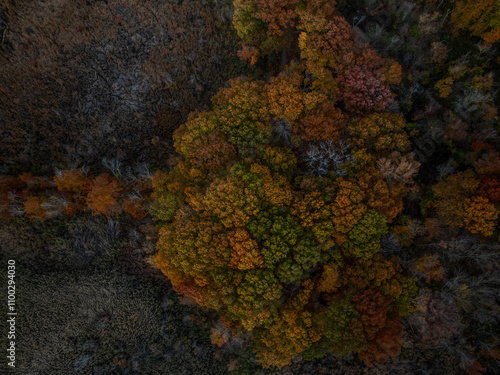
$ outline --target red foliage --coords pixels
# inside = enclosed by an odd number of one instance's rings
[[[382,363],[386,362],[391,357],[395,357],[399,354],[403,340],[403,329],[400,318],[397,314],[393,314],[387,321],[386,325],[378,332],[376,338],[368,343],[368,346],[366,350],[358,354],[359,358],[367,365],[371,367],[377,362]]]
[[[179,284],[173,284],[173,290],[179,294],[185,296],[189,298],[191,298],[196,301],[196,303],[202,306],[205,306],[203,299],[199,290],[201,288],[191,284],[181,283]]]
[[[441,64],[445,62],[448,56],[448,50],[446,46],[443,43],[439,42],[433,42],[431,45],[432,59],[431,59],[433,63],[437,64]]]
[[[69,202],[65,207],[65,214],[69,216],[73,216],[74,215],[81,211],[83,211],[87,208],[86,207],[84,204],[76,202]]]
[[[482,176],[479,191],[480,195],[488,199],[491,203],[496,204],[500,203],[500,179],[495,176]]]
[[[267,33],[270,35],[282,36],[287,28],[291,28],[295,25],[296,15],[294,9],[299,0],[254,0],[257,9],[260,9],[253,14],[256,17],[267,23],[268,28]]]
[[[500,173],[500,154],[496,150],[490,149],[483,150],[473,151],[467,154],[466,157],[467,162],[475,167],[479,175],[488,174],[495,175]]]
[[[348,22],[342,16],[335,14],[326,16],[324,7],[320,6],[318,10],[313,6],[309,6],[301,17],[301,24],[298,28],[305,31],[299,39],[299,46],[302,51],[302,56],[307,62],[311,71],[315,71],[322,66],[326,66],[338,69],[353,63],[355,58],[354,52],[355,42],[354,34]],[[334,13],[331,9],[329,13]]]
[[[364,329],[367,340],[374,340],[378,332],[386,326],[387,315],[391,308],[390,305],[390,300],[383,296],[378,290],[368,289],[359,293],[353,297],[353,302],[355,302],[357,311],[360,313],[360,319]]]
[[[339,77],[337,81],[339,88],[339,95],[346,103],[348,109],[353,112],[361,114],[371,111],[384,111],[392,103],[393,99],[390,89],[384,82],[384,78],[380,72],[371,70],[368,66],[353,66],[346,69]]]
[[[471,366],[467,369],[467,375],[482,375],[487,369],[483,367],[482,366],[477,360],[474,360],[474,361]]]
[[[471,143],[471,149],[476,150],[489,150],[494,148],[492,145],[488,144],[481,140],[477,140]]]

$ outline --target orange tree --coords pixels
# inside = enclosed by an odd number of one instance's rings
[[[402,117],[384,112],[391,95],[387,85],[397,83],[398,67],[378,57],[372,49],[356,46],[347,22],[335,11],[334,3],[316,0],[303,2],[236,0],[235,24],[247,44],[266,53],[276,48],[271,44],[284,36],[300,36],[301,60],[290,64],[284,72],[266,82],[243,78],[234,79],[214,96],[212,110],[194,114],[174,133],[174,145],[179,157],[170,171],[159,171],[154,174],[150,212],[160,228],[155,262],[171,282],[176,291],[219,313],[224,325],[234,335],[249,336],[257,357],[264,367],[288,365],[297,354],[307,359],[320,357],[328,352],[340,355],[356,352],[368,366],[399,354],[402,340],[401,316],[412,311],[411,300],[416,291],[414,280],[404,276],[397,258],[387,259],[381,255],[380,239],[402,211],[405,189],[402,183],[386,180],[375,168],[376,160],[395,151],[408,152],[410,147]],[[361,68],[381,94],[379,101],[369,103],[363,97],[366,93],[346,80],[350,73],[350,63]],[[320,165],[321,173],[311,169],[310,164]]]

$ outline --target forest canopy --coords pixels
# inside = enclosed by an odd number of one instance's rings
[[[266,53],[286,47],[278,44],[275,36],[299,34],[300,59],[288,65],[285,71],[265,82],[247,78],[233,79],[213,97],[213,110],[193,114],[174,134],[175,147],[180,156],[172,170],[154,174],[151,214],[161,223],[156,262],[178,292],[219,313],[225,327],[235,334],[251,333],[253,346],[262,365],[283,367],[298,355],[311,359],[322,356],[328,351],[342,356],[355,351],[367,365],[399,354],[402,340],[401,316],[413,311],[411,301],[417,290],[414,280],[403,275],[398,258],[381,255],[380,238],[388,232],[388,227],[403,210],[403,198],[409,192],[404,183],[393,178],[385,178],[377,168],[377,161],[396,152],[407,158],[410,146],[404,118],[387,110],[394,98],[389,86],[400,82],[401,68],[395,61],[382,58],[368,45],[358,45],[349,26],[330,1],[290,2],[283,4],[254,1],[237,1],[234,23],[243,41],[256,44],[249,48]]]
[[[498,75],[500,71],[500,2],[493,0],[396,1],[342,0],[235,0],[231,3],[149,0],[139,5],[122,0],[95,3],[78,0],[61,8],[39,8],[23,0],[8,0],[0,15],[11,22],[1,56],[11,63],[0,70],[0,77],[8,77],[0,97],[16,97],[0,108],[6,148],[1,156],[0,197],[0,238],[36,277],[55,285],[60,269],[96,275],[85,279],[89,285],[110,269],[131,276],[109,286],[130,285],[136,278],[155,286],[145,303],[155,318],[150,343],[138,336],[120,352],[121,332],[113,332],[113,354],[103,345],[73,342],[77,352],[99,347],[100,371],[161,369],[164,363],[182,363],[185,355],[191,359],[185,368],[209,366],[240,374],[296,371],[300,373],[361,373],[371,366],[385,373],[459,373],[479,375],[496,368],[500,359],[500,227],[500,172]],[[54,40],[42,36],[59,26],[38,14],[63,12],[88,26],[63,28]],[[119,302],[110,314],[92,311],[89,333],[113,326],[113,320],[130,304]],[[65,366],[92,372],[93,354],[84,353],[75,360],[65,357]],[[43,82],[44,91],[73,96],[62,101],[50,94],[43,100],[23,82]],[[52,48],[45,65],[34,62],[42,45]],[[77,73],[52,81],[58,64]],[[104,33],[104,13],[117,19]],[[129,36],[140,58],[129,57]],[[200,326],[186,335],[184,323]],[[127,296],[127,289],[120,289],[117,298]],[[11,151],[24,144],[19,156]],[[79,48],[89,53],[80,60]],[[129,294],[140,300],[142,291]]]

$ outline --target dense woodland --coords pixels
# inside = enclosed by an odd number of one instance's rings
[[[0,244],[2,265],[15,258],[18,307],[17,372],[24,374],[444,374],[499,374],[500,365],[500,142],[499,138],[500,2],[496,0],[217,0],[3,0],[0,6]]]

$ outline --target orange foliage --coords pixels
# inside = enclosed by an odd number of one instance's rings
[[[345,127],[348,119],[346,115],[330,101],[324,103],[317,109],[301,119],[300,124],[293,129],[301,139],[303,142],[310,142],[328,140],[338,142]]]
[[[426,283],[430,283],[432,281],[439,281],[443,280],[445,276],[445,272],[437,256],[433,254],[428,254],[416,260],[417,262],[414,267],[415,272],[423,277]]]
[[[396,260],[385,259],[381,254],[380,236],[388,231],[387,222],[393,221],[403,209],[404,183],[411,183],[419,165],[410,156],[399,163],[410,146],[403,117],[393,113],[372,113],[384,110],[393,99],[389,85],[401,82],[401,66],[394,61],[381,58],[370,46],[357,44],[351,26],[335,9],[335,1],[313,0],[235,0],[234,24],[244,43],[240,56],[255,63],[258,56],[276,52],[293,38],[294,27],[301,31],[298,42],[303,61],[289,64],[286,71],[266,82],[237,77],[213,97],[213,111],[194,114],[174,133],[175,147],[179,155],[171,172],[155,174],[151,214],[162,224],[155,260],[163,273],[170,279],[175,290],[224,315],[232,323],[233,334],[248,333],[263,367],[288,365],[296,355],[312,358],[320,356],[328,350],[345,355],[357,350],[368,364],[397,354],[401,343],[400,316],[412,311],[410,302],[416,288],[413,280],[405,278]],[[318,141],[314,162],[332,164],[324,168],[336,174],[303,175],[299,168],[308,163],[300,154],[316,145]],[[210,339],[221,347],[229,338],[228,331],[214,327]],[[385,156],[387,161],[382,169],[388,181],[373,167],[378,159]],[[349,118],[339,107],[358,114],[372,112],[364,118]],[[351,148],[335,145],[345,139],[346,127]],[[287,49],[282,55],[283,66],[289,56]],[[332,148],[320,146],[328,143]]]
[[[34,176],[31,172],[27,172],[20,174],[18,177],[20,181],[24,182],[29,190],[34,191],[46,189],[51,187],[51,182],[46,179]]]
[[[65,207],[65,214],[69,216],[72,216],[76,214],[81,211],[84,211],[86,207],[85,206],[84,204],[72,202],[68,202]]]
[[[174,286],[178,284],[187,283],[191,284],[195,283],[200,286],[207,285],[209,273],[221,266],[228,263],[231,256],[229,242],[223,226],[208,219],[194,215],[189,217],[188,210],[178,210],[174,221],[171,225],[164,227],[160,230],[160,238],[157,244],[158,251],[155,260],[161,270],[168,275]]]
[[[385,66],[381,69],[381,71],[385,78],[385,82],[388,84],[395,85],[399,85],[402,79],[402,69],[401,65],[397,62],[391,59],[388,59]]]
[[[355,182],[365,194],[367,205],[386,217],[388,223],[392,222],[397,215],[403,210],[403,203],[402,199],[404,191],[404,184],[400,183],[395,183],[389,186],[383,179],[379,172],[374,168],[369,168],[357,174]]]
[[[290,205],[292,198],[292,192],[290,184],[285,177],[275,173],[273,175],[268,167],[258,164],[252,164],[250,171],[258,174],[263,178],[262,192],[267,202],[268,202],[272,205],[277,207]]]
[[[54,181],[57,185],[58,190],[65,192],[71,193],[76,195],[84,193],[88,187],[88,181],[85,177],[83,171],[80,169],[75,169],[73,170],[67,170],[63,171],[62,175],[54,177]]]
[[[387,315],[390,309],[390,300],[383,296],[378,290],[368,289],[359,293],[353,297],[353,301],[356,305],[356,309],[360,314],[360,318],[367,340],[373,340],[380,329],[384,328],[386,324]]]
[[[45,211],[42,207],[42,203],[47,200],[46,198],[34,196],[29,196],[23,203],[26,213],[31,221],[39,220],[44,221],[48,219]]]
[[[377,362],[382,363],[386,362],[391,357],[396,357],[400,352],[403,340],[403,329],[400,318],[397,314],[395,314],[388,319],[384,328],[377,332],[377,337],[373,340],[368,342],[368,348],[364,351],[358,354],[359,358],[367,365],[371,367]]]
[[[228,142],[226,136],[218,130],[215,130],[207,135],[205,134],[194,140],[185,152],[185,156],[189,158],[193,167],[199,169],[210,172],[215,172],[225,167],[228,161],[236,159],[236,150],[234,146]]]
[[[240,270],[247,270],[255,268],[259,268],[264,266],[264,260],[260,253],[256,242],[244,228],[237,228],[236,229],[228,232],[228,239],[231,246],[231,260],[229,263],[229,267],[236,268]]]
[[[221,89],[212,99],[215,117],[207,113],[207,120],[212,122],[208,125],[214,129],[217,127],[228,135],[229,141],[240,149],[240,152],[247,149],[268,142],[271,133],[270,116],[267,106],[265,90],[266,86],[264,82],[251,80],[242,78],[237,78],[229,81],[231,87]],[[177,131],[174,137],[176,139]]]
[[[284,119],[290,122],[294,122],[302,113],[305,108],[303,101],[304,97],[304,92],[299,88],[302,80],[301,76],[297,72],[289,75],[282,73],[279,76],[271,78],[267,87],[267,94],[269,105],[269,110],[271,114],[281,119]]]
[[[485,151],[475,151],[471,152],[467,155],[467,159],[477,170],[478,174],[483,175],[496,175],[500,174],[500,154],[495,150],[489,149]]]
[[[322,67],[330,67],[335,69],[339,69],[354,63],[355,55],[354,33],[345,18],[339,15],[327,15],[328,10],[316,5],[317,6],[309,6],[299,13],[300,19],[299,29],[304,31],[299,38],[299,44],[302,58],[306,60],[308,68],[313,74],[321,70]]]
[[[452,77],[449,77],[442,79],[437,82],[434,87],[438,92],[440,98],[446,98],[451,94],[454,81]]]
[[[210,336],[211,342],[219,347],[223,346],[226,342],[228,342],[231,337],[231,331],[223,324],[219,321],[217,325],[215,327],[211,328],[211,332]]]
[[[408,150],[410,146],[408,136],[405,130],[405,122],[403,117],[399,114],[385,112],[383,113],[374,113],[362,118],[353,118],[348,127],[350,137],[349,142],[352,146],[359,148],[366,148],[371,153],[381,153],[396,150],[404,152]]]
[[[379,254],[375,254],[372,259],[364,260],[358,259],[354,265],[346,269],[346,274],[352,282],[362,288],[375,288],[380,291],[383,295],[391,300],[391,302],[396,302],[401,315],[406,314],[412,310],[410,303],[411,298],[415,294],[417,289],[413,279],[405,279],[401,274],[401,268],[399,264],[385,258]]]
[[[113,177],[112,177],[107,173],[103,173],[91,180],[87,197],[87,205],[91,210],[93,215],[104,214],[108,219],[122,211],[117,200],[119,194],[122,189],[119,182]]]
[[[137,200],[138,199],[133,200],[128,197],[124,199],[123,206],[123,210],[128,213],[134,218],[139,220],[147,216],[147,212],[144,208],[143,203]]]
[[[400,245],[404,247],[410,247],[413,242],[413,240],[415,236],[412,230],[409,225],[396,225],[392,227],[392,232],[396,237]]]
[[[490,176],[482,176],[481,179],[480,192],[481,196],[487,198],[491,203],[496,204],[500,203],[500,180],[498,177]]]
[[[270,200],[276,203],[284,202],[291,199],[291,193],[290,188],[281,190],[280,182],[284,182],[278,177],[277,181],[273,180],[268,167],[253,165],[253,173],[243,172],[239,173],[233,168],[233,174],[224,179],[215,179],[207,190],[203,200],[203,209],[211,212],[219,218],[224,226],[228,228],[233,226],[238,227],[242,227],[247,224],[251,216],[255,216],[259,212],[264,196]],[[245,180],[245,176],[258,180],[260,184],[266,184],[267,190],[258,189],[257,183],[254,189],[249,189],[246,185]],[[259,174],[260,170],[265,175],[265,179]],[[279,194],[283,192],[288,194]]]
[[[338,180],[339,191],[331,207],[332,211],[332,220],[334,224],[335,231],[333,235],[337,244],[343,244],[347,239],[347,233],[352,230],[357,223],[367,213],[367,207],[361,203],[364,198],[364,196],[359,186],[353,182],[342,179]]]
[[[302,226],[306,228],[313,226],[315,221],[321,220],[321,219],[329,216],[329,211],[324,201],[321,197],[321,193],[317,191],[312,192],[307,194],[303,197],[294,200],[294,202],[290,210],[291,214],[297,217],[300,221]]]
[[[238,51],[238,56],[243,60],[250,60],[250,64],[253,65],[257,64],[258,59],[259,51],[256,47],[247,45],[243,45],[242,49]]]

